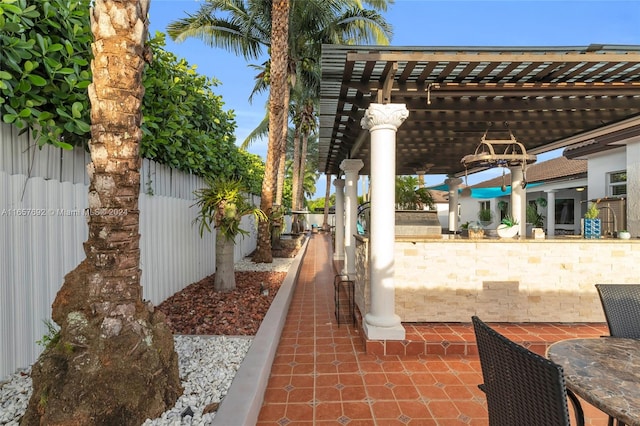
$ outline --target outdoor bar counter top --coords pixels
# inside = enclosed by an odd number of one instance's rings
[[[472,315],[477,315],[488,321],[523,322],[601,322],[605,321],[595,287],[596,283],[637,283],[640,276],[640,239],[625,240],[612,238],[586,239],[576,236],[563,236],[541,239],[502,239],[489,237],[474,239],[445,235],[438,237],[396,237],[393,271],[396,313],[403,322],[468,322]],[[370,301],[369,278],[369,245],[367,236],[356,236],[356,278],[355,301],[360,312],[368,312]]]

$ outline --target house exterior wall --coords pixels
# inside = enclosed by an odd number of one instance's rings
[[[640,138],[626,144],[627,153],[627,190],[628,194],[627,203],[627,228],[632,233],[632,237],[640,235]]]
[[[478,315],[490,321],[521,322],[601,322],[605,320],[595,287],[595,283],[637,283],[640,275],[640,241],[611,239],[603,240],[586,240],[577,238],[537,240],[473,240],[450,239],[418,241],[395,241],[395,310],[403,322],[469,322],[472,315]],[[361,313],[368,312],[369,289],[367,276],[368,240],[361,238],[358,245],[359,259],[355,301]]]
[[[527,202],[536,200],[541,197],[547,199],[546,191],[553,190],[555,193],[555,200],[570,199],[574,200],[574,213],[573,224],[556,224],[555,228],[558,233],[564,231],[568,234],[578,235],[581,231],[580,220],[584,211],[583,202],[586,198],[585,192],[578,192],[573,188],[577,185],[580,185],[581,180],[573,180],[571,181],[538,186],[531,188],[527,193]],[[493,223],[485,228],[493,231],[500,223],[500,212],[498,208],[498,202],[502,200],[511,203],[510,196],[506,195],[507,196],[490,199],[483,199],[468,197],[460,197],[461,218],[460,223],[478,221],[477,214],[479,207],[481,201],[489,201],[494,215]],[[544,223],[544,227],[546,228],[548,221],[547,209],[539,206],[539,212],[545,216]],[[571,188],[566,188],[567,185],[571,185]]]
[[[604,152],[590,156],[588,160],[588,199],[603,198],[609,196],[607,193],[607,173],[624,170],[627,170],[626,157],[626,150],[624,146],[617,149]],[[586,211],[586,206],[583,206],[582,214]]]

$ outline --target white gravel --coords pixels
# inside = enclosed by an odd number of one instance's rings
[[[236,271],[266,271],[283,272],[287,272],[294,260],[294,258],[273,258],[273,263],[255,263],[248,257],[247,257],[237,262],[236,262],[234,266]]]
[[[212,403],[221,401],[227,393],[234,376],[251,345],[252,337],[200,336],[175,336],[175,347],[178,354],[180,375],[184,392],[172,409],[162,414],[160,418],[147,420],[142,426],[170,426],[195,425],[202,426],[211,424],[215,413],[202,414],[205,407]],[[0,382],[0,425],[18,426],[20,417],[24,414],[32,391],[30,369],[18,371],[5,380]],[[235,264],[236,271],[288,271],[294,259],[275,258],[272,264],[255,264],[248,257]]]

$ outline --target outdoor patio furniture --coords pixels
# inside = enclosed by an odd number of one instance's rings
[[[640,339],[611,337],[577,338],[561,340],[550,345],[546,353],[547,357],[563,367],[567,389],[574,392],[579,397],[608,416],[608,425],[613,426],[615,420],[618,425],[640,426],[640,357]]]
[[[631,338],[640,339],[640,284],[596,284],[596,285],[605,315],[610,334],[613,337]],[[609,417],[609,425],[611,426],[615,423],[613,417]],[[616,421],[618,426],[625,425],[620,421]]]
[[[354,280],[351,280],[347,274],[337,273],[334,278],[334,293],[335,315],[338,326],[343,322],[350,322],[355,325],[355,284]]]
[[[477,317],[472,317],[484,383],[478,386],[486,395],[490,426],[501,425],[555,426],[562,425],[570,425],[567,397],[570,397],[574,406],[577,425],[584,425],[584,416],[579,402],[575,396],[566,390],[562,367],[543,357],[513,342],[493,329]]]
[[[611,337],[640,338],[640,284],[596,284],[609,329]]]

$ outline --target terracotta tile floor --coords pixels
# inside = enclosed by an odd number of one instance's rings
[[[312,234],[301,269],[297,285],[273,365],[258,422],[259,426],[274,425],[368,425],[488,425],[488,420],[484,396],[477,386],[482,380],[479,362],[476,355],[445,354],[441,355],[383,356],[365,353],[361,335],[352,325],[337,325],[334,316],[333,281],[334,276],[329,237],[322,234]],[[493,324],[496,328],[510,337],[531,345],[532,349],[544,351],[545,342],[580,336],[598,336],[606,333],[606,325],[564,327],[556,325]],[[424,324],[407,326],[407,336],[423,335],[425,339],[443,341],[474,341],[471,324]],[[583,402],[588,425],[606,425],[607,416]]]

